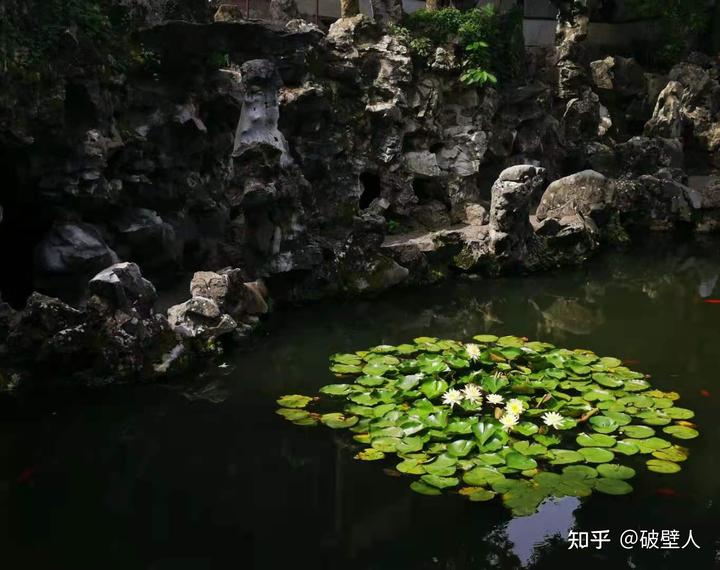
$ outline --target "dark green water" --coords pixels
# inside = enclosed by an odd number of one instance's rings
[[[527,278],[459,281],[417,291],[396,291],[370,301],[324,303],[274,314],[254,347],[212,364],[207,373],[170,386],[121,387],[88,393],[26,398],[0,406],[0,567],[4,569],[82,570],[111,569],[298,569],[457,570],[495,568],[702,569],[720,566],[720,386],[717,373],[720,356],[720,305],[702,301],[720,296],[720,243],[665,248],[662,254],[646,248],[598,259],[587,267]],[[394,464],[354,462],[346,433],[294,426],[274,414],[276,397],[286,393],[312,393],[331,380],[326,356],[382,343],[400,343],[421,335],[466,339],[482,331],[523,335],[572,348],[581,347],[630,360],[633,368],[650,373],[657,388],[680,391],[682,405],[695,409],[702,436],[688,443],[693,453],[678,475],[660,475],[639,468],[633,495],[618,497],[597,494],[581,501],[571,498],[545,504],[537,515],[513,520],[499,502],[473,504],[457,496],[423,497],[408,490],[409,480],[384,471]],[[680,530],[682,546],[690,528],[701,550],[621,549],[618,538],[624,529]],[[567,533],[572,528],[579,531],[610,530],[611,543],[600,549],[568,550]]]

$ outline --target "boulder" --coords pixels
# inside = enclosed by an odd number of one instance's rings
[[[546,218],[537,226],[536,233],[545,240],[548,248],[552,253],[553,259],[558,263],[579,263],[587,259],[600,246],[600,232],[596,225],[591,218],[587,218],[579,214],[574,214],[557,218]]]
[[[239,269],[228,268],[215,272],[204,271],[195,273],[190,283],[190,292],[193,297],[202,297],[211,299],[217,304],[221,311],[228,314],[238,322],[246,315],[258,315],[265,314],[268,310],[266,299],[268,292],[262,281],[244,282],[244,273]]]
[[[538,219],[553,218],[558,219],[579,214],[585,217],[591,217],[598,223],[606,221],[612,207],[614,195],[614,186],[612,181],[596,171],[586,170],[552,182],[544,192],[536,213]]]
[[[684,155],[681,141],[677,139],[657,137],[635,136],[624,142],[615,146],[619,175],[630,178],[645,174],[653,174],[662,168],[678,169],[683,167]]]
[[[222,312],[214,300],[203,297],[194,297],[187,301],[169,308],[167,312],[168,321],[172,329],[180,336],[186,338],[204,340],[210,340],[232,332],[237,328],[237,324],[233,318]]]
[[[647,228],[654,230],[671,230],[679,224],[692,225],[699,217],[699,212],[702,206],[702,197],[700,193],[674,179],[667,173],[660,172],[656,175],[643,175],[636,178],[616,181],[616,206],[621,215],[623,226]]]
[[[43,239],[37,247],[35,258],[35,268],[38,273],[54,275],[93,274],[118,261],[117,255],[105,242],[99,230],[90,224],[74,223],[67,223],[54,226]]]
[[[700,197],[700,218],[696,230],[703,233],[716,232],[720,231],[720,177],[716,176],[709,177],[705,184],[697,190]]]
[[[88,287],[89,292],[110,302],[114,307],[121,308],[135,307],[147,314],[157,299],[157,295],[154,285],[142,276],[140,269],[134,262],[124,262],[115,264],[102,271],[90,280]]]
[[[577,96],[568,101],[562,118],[562,125],[565,138],[569,141],[573,141],[592,140],[605,133],[606,125],[602,122],[600,99],[591,89],[586,89]]]
[[[601,91],[608,91],[617,97],[627,99],[642,96],[646,90],[646,79],[642,67],[632,58],[626,58],[618,56],[609,56],[602,60],[594,61],[590,64],[592,77],[595,88]]]

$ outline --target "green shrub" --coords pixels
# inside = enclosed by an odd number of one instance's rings
[[[516,76],[521,69],[523,60],[522,15],[519,10],[513,10],[506,14],[499,14],[491,4],[484,7],[463,11],[453,8],[447,8],[435,11],[420,10],[405,17],[402,28],[396,28],[396,33],[403,35],[409,39],[411,51],[420,57],[427,58],[440,46],[453,46],[459,58],[462,69],[461,80],[466,83],[480,85],[497,82],[498,78],[507,79]]]
[[[634,19],[647,19],[656,20],[660,26],[661,38],[659,45],[650,46],[653,51],[652,58],[662,65],[671,65],[688,52],[701,47],[701,39],[709,31],[711,19],[707,0],[627,0],[626,5],[627,16]]]

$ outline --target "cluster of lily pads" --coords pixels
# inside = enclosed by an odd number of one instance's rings
[[[629,369],[616,357],[600,357],[588,350],[571,350],[514,336],[485,335],[475,335],[473,344],[422,336],[399,346],[382,345],[363,351],[331,356],[331,370],[341,381],[320,388],[321,397],[289,395],[278,398],[279,414],[297,425],[322,425],[354,432],[353,440],[364,446],[355,457],[360,460],[374,461],[396,456],[395,470],[415,477],[410,487],[420,494],[437,495],[444,490],[454,490],[474,501],[487,501],[499,495],[516,516],[532,514],[546,497],[587,496],[594,491],[614,495],[630,494],[636,467],[644,462],[648,470],[660,473],[678,473],[689,451],[678,443],[698,436],[691,409],[675,406],[679,394],[653,389],[645,375]]]

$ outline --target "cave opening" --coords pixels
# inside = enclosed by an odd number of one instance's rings
[[[33,203],[32,193],[25,182],[22,174],[25,155],[20,150],[0,149],[0,171],[3,175],[3,191],[0,195],[0,206],[2,213],[0,224],[0,268],[0,294],[3,300],[15,308],[22,308],[34,289],[33,276],[34,250],[50,226],[47,209]]]
[[[359,177],[362,187],[362,191],[359,202],[360,209],[363,210],[369,207],[375,199],[380,197],[381,193],[381,187],[380,178],[377,174],[369,172],[362,172]]]
[[[450,205],[449,198],[447,191],[439,181],[434,179],[416,178],[412,181],[413,190],[418,199],[419,206],[437,201],[443,203],[449,209]]]

